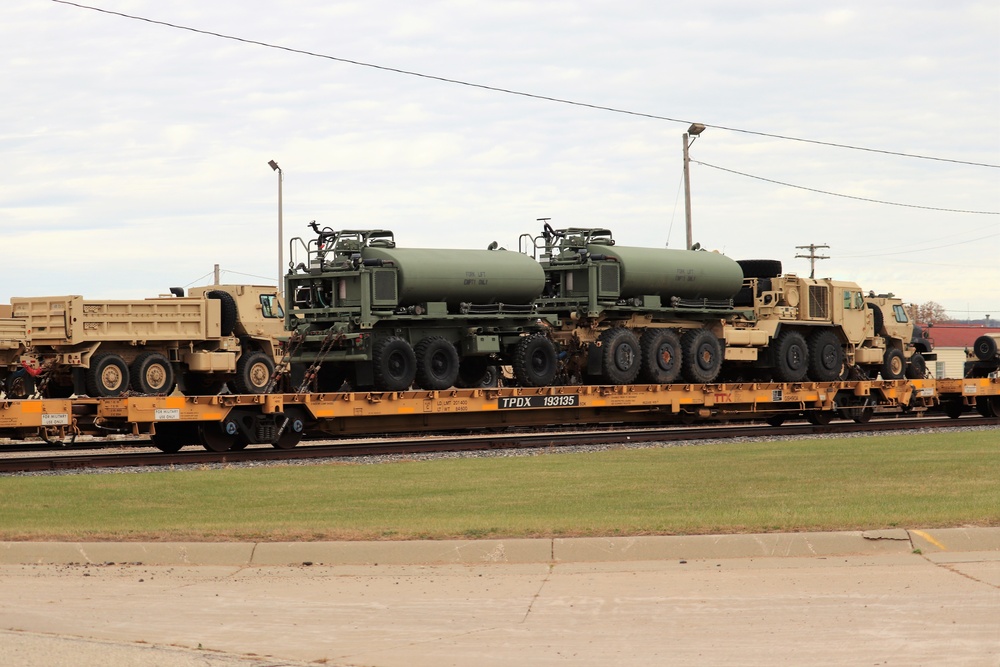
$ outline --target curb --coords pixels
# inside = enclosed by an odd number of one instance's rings
[[[345,542],[169,543],[109,542],[0,542],[0,564],[76,564],[131,563],[147,565],[216,565],[254,567],[299,565],[304,563],[328,565],[403,565],[569,563],[777,557],[825,557],[829,556],[1000,551],[1000,528],[952,528],[944,529],[910,530],[900,529],[822,533],[779,533],[736,535],[659,536],[533,539]]]

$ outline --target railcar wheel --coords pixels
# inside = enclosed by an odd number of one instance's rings
[[[198,440],[206,450],[214,452],[223,452],[233,450],[239,437],[239,427],[235,420],[227,419],[221,422],[202,422],[197,425]]]
[[[690,331],[681,338],[681,368],[684,378],[690,382],[700,384],[713,382],[718,376],[721,369],[723,358],[723,350],[718,338],[709,330],[703,328]]]
[[[415,379],[416,371],[416,358],[413,350],[407,341],[399,337],[392,336],[378,340],[375,344],[372,355],[374,387],[376,391],[404,391],[412,385]]]
[[[274,448],[285,450],[294,448],[301,440],[305,431],[305,421],[301,411],[294,408],[285,409],[285,416],[288,422],[285,423],[280,436],[272,445]]]
[[[459,374],[460,362],[457,350],[454,345],[442,337],[435,336],[426,338],[420,341],[415,348],[416,366],[415,382],[420,388],[430,390],[443,390],[455,385]]]
[[[966,408],[961,398],[958,399],[953,399],[944,401],[940,404],[944,412],[949,418],[956,419],[960,418]]]
[[[632,384],[639,373],[641,356],[639,340],[631,330],[618,327],[604,331],[600,336],[601,350],[602,377],[607,383],[615,385]]]
[[[130,367],[130,381],[132,389],[145,394],[164,394],[170,392],[174,384],[174,374],[172,366],[165,356],[156,352],[147,352],[136,358]]]
[[[264,353],[257,351],[242,354],[236,365],[236,375],[233,379],[233,391],[238,394],[263,394],[269,384],[274,371],[273,361]]]
[[[804,413],[808,423],[819,426],[824,426],[830,424],[834,415],[833,411],[815,410],[808,410]]]
[[[976,398],[976,409],[979,414],[986,418],[1000,418],[1000,396],[980,396]]]
[[[910,360],[906,366],[905,376],[909,379],[921,379],[926,376],[927,368],[926,362],[923,356],[919,353],[914,353]]]
[[[130,379],[128,367],[125,362],[119,355],[109,353],[92,356],[90,366],[85,375],[86,387],[89,395],[93,397],[108,397],[117,396],[128,388]]]
[[[861,424],[869,423],[873,416],[873,409],[870,407],[866,407],[862,408],[857,408],[852,411],[851,419],[856,423]]]
[[[899,348],[887,348],[880,371],[883,379],[886,380],[896,380],[904,378],[906,365],[903,353]]]
[[[783,382],[800,382],[805,379],[809,366],[808,351],[804,337],[796,331],[786,330],[774,340],[773,350],[776,380]]]
[[[765,419],[766,423],[773,427],[778,427],[782,425],[787,419],[786,415],[779,414],[777,415],[773,415]]]
[[[676,382],[680,374],[681,368],[681,341],[677,334],[671,330],[665,329],[648,329],[643,334],[640,340],[641,357],[640,380],[652,384],[668,384]]]
[[[808,354],[808,376],[813,380],[820,382],[828,382],[837,380],[842,374],[844,367],[844,352],[840,342],[835,333],[828,329],[819,329],[810,336]]]
[[[186,423],[156,422],[155,427],[155,433],[151,434],[151,439],[155,447],[165,453],[175,453],[185,446],[199,443],[199,438],[194,424]]]
[[[551,385],[555,377],[557,369],[557,358],[554,344],[545,335],[523,336],[518,342],[515,348],[512,363],[515,379],[520,386],[533,387],[538,387]]]

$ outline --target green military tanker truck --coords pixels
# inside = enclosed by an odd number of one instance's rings
[[[543,386],[553,382],[557,361],[553,342],[545,336],[534,303],[546,279],[541,267],[528,256],[503,250],[462,250],[397,248],[391,230],[324,230],[312,223],[316,238],[291,240],[292,269],[285,278],[287,303],[286,327],[291,333],[288,344],[295,385],[320,391],[337,391],[346,379],[356,389],[402,391],[413,385],[427,390],[480,386],[496,364],[510,365],[520,385]]]
[[[556,322],[549,333],[560,349],[562,380],[568,383],[593,382],[612,384],[686,382],[703,383],[717,379],[723,360],[724,323],[737,315],[731,298],[740,288],[743,277],[739,264],[723,255],[712,252],[617,246],[609,229],[571,228],[556,231],[546,223],[541,236],[521,235],[520,249],[535,256],[545,271],[546,285],[537,305],[539,312],[555,314]]]

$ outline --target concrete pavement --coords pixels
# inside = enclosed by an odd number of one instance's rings
[[[0,542],[0,665],[92,666],[141,665],[232,667],[238,665],[418,666],[461,665],[778,665],[1000,665],[1000,528],[863,533],[427,543],[200,545],[44,545]]]

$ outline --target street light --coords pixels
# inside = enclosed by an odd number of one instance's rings
[[[283,277],[284,273],[283,258],[283,231],[282,208],[282,190],[283,172],[277,163],[272,159],[267,163],[278,175],[278,266],[279,264],[277,290],[279,298],[283,296]]]
[[[689,165],[690,161],[689,154],[689,145],[695,140],[688,137],[697,137],[706,129],[705,125],[698,123],[693,123],[683,135],[683,169],[685,200],[686,234],[686,249],[692,250],[692,225]]]

